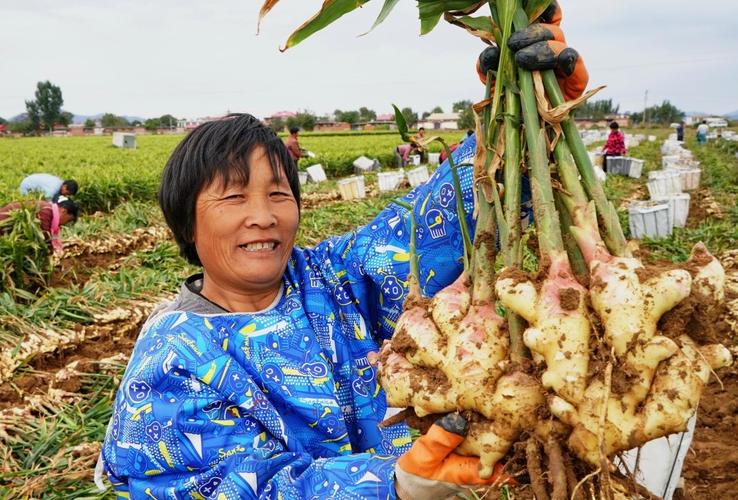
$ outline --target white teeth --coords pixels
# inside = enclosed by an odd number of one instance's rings
[[[270,250],[274,248],[275,244],[274,242],[258,242],[249,244],[245,245],[242,245],[242,248],[246,249],[247,251],[251,251]]]

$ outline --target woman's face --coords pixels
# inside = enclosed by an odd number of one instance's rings
[[[205,279],[209,286],[241,293],[262,293],[278,289],[294,244],[299,218],[298,206],[285,175],[275,181],[269,160],[262,148],[254,150],[249,160],[249,182],[245,186],[235,179],[226,186],[221,179],[217,179],[201,190],[196,199],[196,215],[194,237],[197,252],[204,269]]]

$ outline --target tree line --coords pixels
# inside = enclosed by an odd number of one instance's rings
[[[26,134],[37,134],[43,131],[52,132],[55,125],[68,126],[73,120],[73,114],[62,109],[64,101],[60,87],[48,81],[38,81],[33,99],[25,101],[26,112],[17,119],[9,122],[0,117],[0,125],[6,124],[11,132]],[[272,128],[279,131],[296,127],[309,131],[313,130],[318,122],[323,121],[343,122],[352,125],[376,121],[377,112],[364,106],[354,110],[346,110],[336,109],[332,114],[319,116],[309,111],[302,111],[293,116],[285,118],[275,118],[271,120]],[[685,113],[666,100],[660,104],[649,107],[642,111],[629,114],[633,124],[648,123],[656,125],[666,125],[683,120]],[[106,128],[120,128],[141,126],[150,131],[173,128],[177,126],[178,119],[170,114],[142,121],[136,120],[129,122],[125,117],[110,113],[104,113],[99,120],[99,126]],[[619,105],[614,104],[611,98],[583,103],[573,111],[577,118],[599,121],[619,113]],[[471,100],[463,100],[452,103],[451,111],[459,114],[458,127],[462,129],[473,129],[475,125]],[[406,122],[412,127],[432,114],[445,112],[441,106],[436,106],[429,111],[419,113],[409,107],[403,107],[401,111]],[[93,128],[98,124],[90,118],[84,122],[84,128]]]

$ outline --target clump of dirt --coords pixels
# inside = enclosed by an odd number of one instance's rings
[[[562,309],[566,311],[570,311],[577,310],[579,304],[580,292],[572,288],[567,288],[560,291],[560,301]]]
[[[662,316],[658,324],[658,328],[667,337],[675,339],[682,335],[686,334],[696,341],[702,344],[709,343],[723,343],[730,331],[730,326],[725,317],[726,306],[724,302],[716,304],[711,298],[695,292]]]
[[[689,213],[687,221],[687,228],[697,227],[709,218],[722,219],[724,215],[720,206],[714,199],[708,189],[701,189],[691,194]]]

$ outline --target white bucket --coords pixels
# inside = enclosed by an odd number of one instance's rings
[[[307,183],[308,177],[308,173],[304,171],[298,171],[299,184],[301,185],[305,185]]]
[[[669,207],[668,203],[662,203],[651,201],[637,201],[632,203],[628,208],[630,232],[632,237],[636,239],[640,239],[644,237],[658,238],[670,235],[672,231],[672,225],[670,225],[669,212]]]
[[[407,171],[407,175],[409,182],[412,187],[416,187],[421,184],[425,182],[429,179],[429,174],[428,170],[426,166],[422,166]]]
[[[677,227],[682,228],[686,226],[687,219],[689,214],[690,196],[688,193],[683,193],[679,194],[674,194],[667,197],[663,197],[655,198],[654,201],[664,203],[668,203],[669,207],[669,222],[672,227]]]
[[[428,153],[428,160],[430,164],[435,165],[440,163],[440,153]]]
[[[648,137],[648,141],[651,142],[655,142],[657,138],[655,135],[649,135]]]
[[[672,170],[658,170],[656,171],[649,172],[649,180],[647,183],[649,194],[652,199],[668,196],[674,194],[678,194],[682,192],[682,182],[679,172]]]
[[[379,191],[382,192],[395,190],[398,188],[404,177],[404,171],[402,170],[395,172],[380,172],[377,174],[379,187]]]
[[[409,158],[411,164],[417,166],[419,166],[421,161],[421,156],[419,155],[410,155]]]
[[[366,194],[364,176],[353,176],[347,178],[338,180],[337,183],[338,188],[341,195],[344,200],[350,200],[360,198],[365,198]]]

